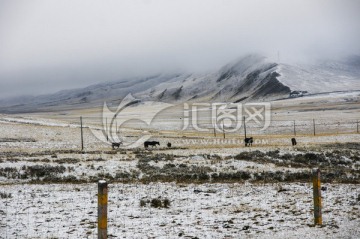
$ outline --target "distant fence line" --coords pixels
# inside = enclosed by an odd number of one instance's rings
[[[128,185],[124,184],[118,184],[114,187],[108,187],[107,181],[99,179],[97,192],[94,184],[86,184],[85,187],[78,185],[64,187],[61,185],[46,185],[41,188],[36,185],[26,186],[28,185],[18,186],[16,191],[7,198],[0,199],[1,211],[1,216],[2,238],[46,238],[69,237],[84,238],[86,232],[86,238],[95,238],[104,239],[111,235],[121,236],[125,231],[133,228],[133,221],[126,219],[130,216],[126,214],[127,208],[134,207],[138,208],[142,214],[147,214],[146,217],[156,214],[155,208],[146,212],[142,209],[141,200],[150,196],[158,198],[158,195],[164,190],[161,183],[138,186],[137,184]],[[313,184],[313,203],[314,225],[322,225],[322,212],[320,174],[320,169],[314,169],[311,175]],[[181,197],[180,187],[169,189],[172,194],[172,201],[180,201],[184,199],[190,200],[198,197],[195,190],[197,186],[189,184],[189,191],[194,192],[186,197],[188,198]],[[238,197],[241,195],[235,187],[229,187],[223,197]],[[311,198],[311,191],[307,190],[305,200]],[[310,211],[312,202],[306,201],[306,208]],[[211,206],[217,208],[218,201],[213,201]],[[140,217],[131,216],[132,220]],[[194,205],[193,210],[199,209]],[[108,211],[108,202],[110,208],[112,209]],[[6,190],[10,191],[9,185]],[[22,225],[14,230],[18,225]],[[108,231],[108,225],[111,232]],[[124,201],[124,203],[116,203]]]
[[[269,126],[263,130],[264,125],[260,125],[254,122],[246,122],[246,131],[248,135],[310,135],[342,134],[347,133],[359,133],[359,120],[333,120],[315,119],[301,120],[270,120]],[[125,125],[125,128],[155,130],[193,132],[198,132],[198,134],[214,134],[215,137],[225,132],[226,135],[240,135],[245,134],[244,121],[242,120],[238,120],[233,122],[236,126],[227,127],[220,123],[216,127],[207,120],[200,119],[195,128],[191,123],[190,125],[184,129],[181,119],[176,119],[172,118],[166,119],[162,118],[161,121],[155,121],[148,125],[139,121],[130,122]],[[102,130],[103,126],[103,119],[100,117],[91,117],[87,116],[82,118],[85,127],[90,125],[95,126]],[[106,125],[107,128],[113,131],[121,131],[122,125],[113,125],[112,127]],[[70,123],[80,125],[79,118]],[[204,131],[198,131],[196,128],[204,129]],[[106,120],[105,122],[110,122],[110,120]],[[238,130],[234,131],[237,126]]]

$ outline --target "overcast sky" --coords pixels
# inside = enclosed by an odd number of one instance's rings
[[[126,77],[139,76],[161,72],[183,71],[194,72],[214,70],[234,59],[249,53],[260,53],[276,60],[278,50],[281,61],[302,60],[314,57],[330,57],[360,53],[360,0],[250,0],[246,1],[236,0],[60,0],[0,0],[0,98],[25,94],[40,94],[53,92],[59,90],[85,86],[99,82],[118,80]]]

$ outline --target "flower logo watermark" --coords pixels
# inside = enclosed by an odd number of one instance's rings
[[[193,130],[199,132],[206,132],[215,131],[231,133],[237,132],[246,124],[252,124],[252,126],[258,128],[262,131],[267,129],[270,125],[271,109],[270,103],[264,102],[262,103],[195,103],[191,104],[187,103],[183,103],[183,117],[181,118],[182,130]],[[126,122],[133,120],[141,121],[151,128],[151,125],[156,116],[161,114],[162,111],[173,106],[172,104],[160,104],[155,110],[151,110],[145,114],[134,116],[133,112],[129,111],[130,106],[140,102],[140,100],[136,99],[129,93],[121,102],[115,111],[110,110],[105,101],[102,114],[102,130],[91,129],[92,133],[100,140],[108,144],[116,143],[120,143],[122,148],[131,148],[138,147],[153,136],[150,131],[142,130],[139,136],[132,135],[131,139],[121,134],[120,131]]]
[[[133,120],[140,120],[148,126],[150,126],[152,121],[159,112],[166,108],[170,107],[169,104],[165,105],[162,107],[158,107],[156,111],[150,111],[147,116],[142,118],[134,117],[132,113],[128,110],[130,106],[140,102],[139,100],[135,98],[129,93],[120,103],[116,110],[117,111],[111,111],[105,101],[104,103],[102,115],[102,130],[100,131],[91,128],[92,133],[100,140],[105,143],[109,144],[116,143],[121,143],[121,147],[126,148],[133,148],[138,147],[153,136],[148,131],[142,131],[141,135],[131,140],[123,136],[125,135],[120,134],[120,130],[126,122]]]
[[[217,131],[224,131],[231,133],[239,131],[242,126],[247,123],[251,123],[257,127],[261,127],[260,131],[266,130],[270,126],[271,116],[271,104],[267,102],[262,103],[248,103],[244,104],[238,103],[195,103],[191,105],[184,103],[184,121],[182,130],[186,130],[191,127],[197,131],[204,132],[214,128]],[[204,124],[201,116],[199,116],[199,112],[205,111],[203,110],[207,110],[211,113],[210,118],[210,124]]]

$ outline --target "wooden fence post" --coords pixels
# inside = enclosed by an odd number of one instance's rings
[[[223,132],[223,138],[225,139],[226,136],[225,135],[224,122],[223,120],[222,124]]]
[[[296,135],[296,124],[294,119],[293,124],[293,126],[294,130],[293,128],[294,134],[295,137]]]
[[[313,119],[313,129],[314,137],[316,134],[315,121],[315,119]]]
[[[244,127],[244,132],[245,140],[247,136],[246,131],[246,127],[245,116],[243,117]]]
[[[357,133],[359,133],[359,121],[357,119]]]
[[[82,120],[82,116],[80,116],[80,120],[81,132],[81,150],[83,151],[84,150],[83,137],[83,127]]]
[[[98,239],[107,239],[107,213],[108,195],[108,185],[106,181],[104,180],[99,180],[98,185]]]
[[[108,142],[109,140],[109,133],[108,128],[107,117],[106,120],[106,136]]]
[[[321,209],[322,211],[321,192],[320,171],[320,169],[318,169],[314,168],[312,172],[313,190],[314,211],[314,221],[315,225],[322,225],[322,216]]]

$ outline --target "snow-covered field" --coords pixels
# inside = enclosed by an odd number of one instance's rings
[[[341,238],[360,238],[360,172],[360,134],[356,134],[356,120],[359,115],[358,108],[349,110],[349,115],[332,116],[333,112],[302,111],[318,100],[333,104],[340,104],[343,96],[330,103],[331,96],[317,97],[274,102],[273,125],[267,132],[258,135],[249,124],[248,135],[255,137],[254,147],[244,147],[242,131],[226,135],[226,140],[220,131],[215,138],[212,132],[199,133],[192,130],[178,131],[181,120],[166,121],[170,118],[178,119],[183,113],[179,107],[176,112],[166,112],[165,117],[159,118],[155,128],[143,127],[122,129],[123,140],[128,140],[146,133],[152,134],[152,139],[160,142],[160,147],[145,150],[141,148],[112,150],[110,145],[102,142],[94,136],[89,127],[100,132],[102,128],[94,114],[95,110],[84,116],[84,152],[81,152],[81,142],[78,116],[86,112],[63,114],[4,115],[0,115],[0,232],[0,238],[97,238],[97,180],[104,178],[109,182],[109,237],[118,238]],[[323,227],[313,226],[312,188],[310,174],[312,167],[319,167],[323,169],[325,191],[323,191]],[[170,200],[169,208],[153,208],[148,204],[141,206],[140,201],[157,198]],[[298,124],[297,147],[290,146],[290,139],[293,135],[293,117],[304,123],[303,130]],[[134,114],[151,115],[154,109],[145,104],[130,109]],[[312,135],[312,117],[318,119],[317,136]],[[172,148],[165,147],[167,142],[172,142]],[[283,109],[285,104],[290,113]]]
[[[313,227],[312,205],[312,187],[309,183],[279,184],[195,184],[179,185],[172,183],[152,183],[147,185],[139,184],[109,184],[108,221],[109,238],[269,238],[360,238],[360,203],[357,198],[360,193],[360,189],[357,185],[325,184],[327,190],[322,192],[323,202],[323,227]],[[97,238],[97,185],[93,183],[76,185],[71,184],[29,185],[4,185],[1,190],[12,193],[12,198],[0,200],[1,232],[1,238]],[[170,199],[170,208],[153,208],[148,205],[140,206],[140,199],[152,199],[157,197]]]

